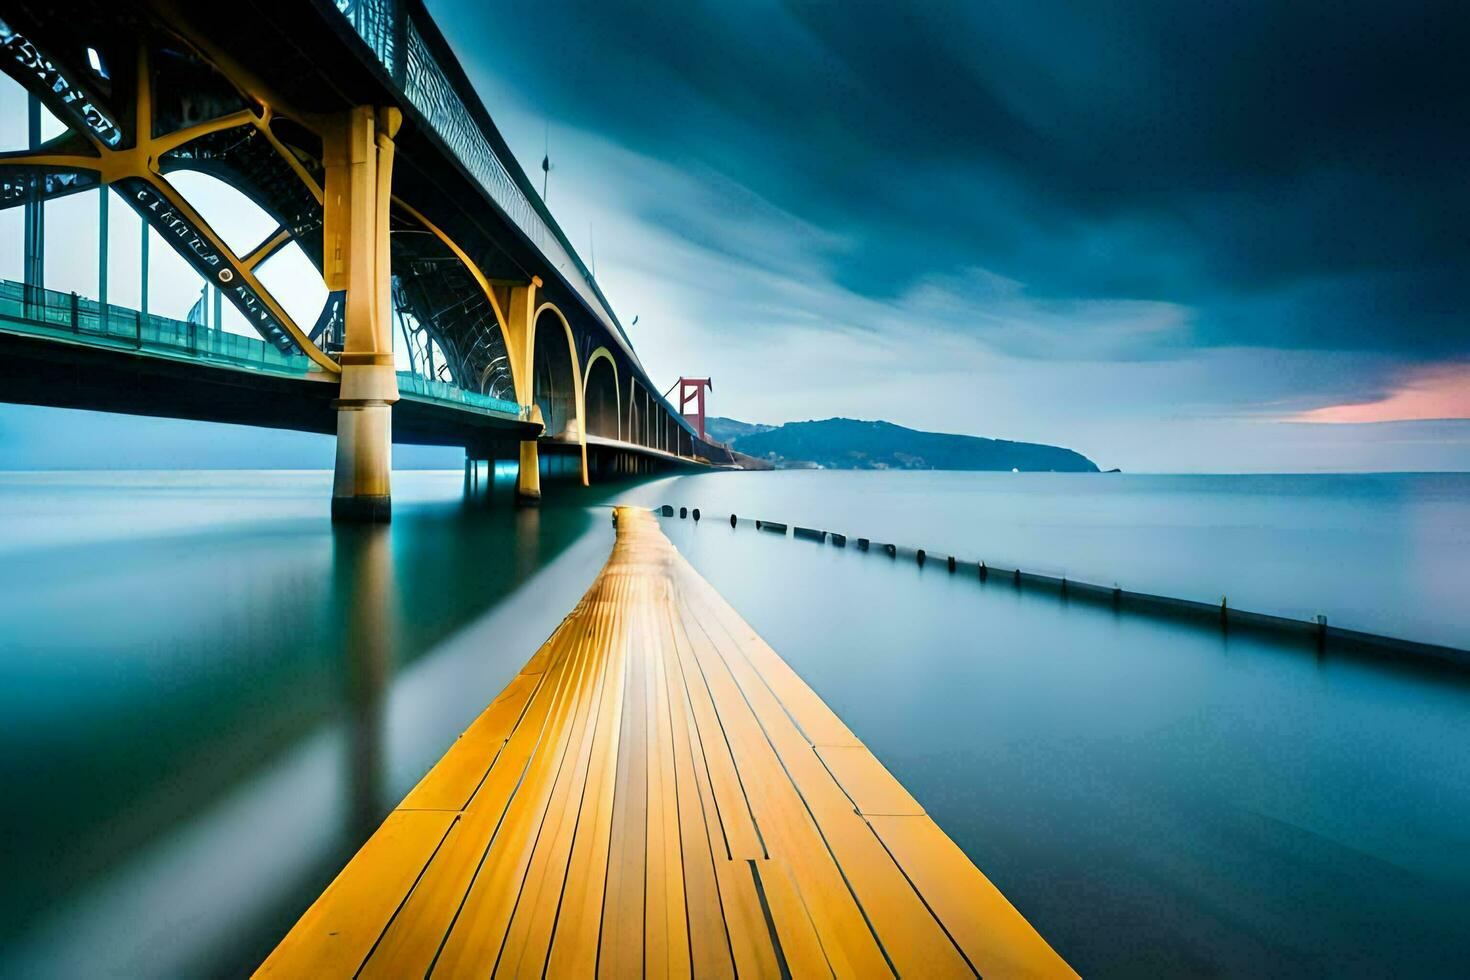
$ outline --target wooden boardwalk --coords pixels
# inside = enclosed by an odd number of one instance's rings
[[[732,976],[1076,976],[836,716],[673,548],[648,512],[619,507],[617,544],[597,580],[556,632],[389,817],[262,965],[258,974],[289,976]]]

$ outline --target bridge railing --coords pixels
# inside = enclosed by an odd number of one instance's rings
[[[228,362],[232,365],[298,375],[307,373],[311,362],[302,355],[284,353],[258,337],[243,336],[205,326],[110,304],[104,308],[95,300],[70,293],[32,287],[7,280],[0,280],[0,316],[9,328],[54,337],[74,337],[108,344]]]
[[[400,394],[410,394],[442,401],[456,402],[471,407],[485,409],[514,416],[529,421],[530,408],[523,409],[515,402],[467,390],[445,382],[427,379],[415,373],[399,371],[397,375]]]
[[[452,55],[436,56],[435,49],[444,46],[436,26],[419,5],[406,0],[335,0],[336,9],[346,18],[402,92],[459,161],[502,210],[554,266],[632,357],[636,357],[621,327],[582,262],[574,254],[540,202],[526,192],[502,158],[509,148],[496,149],[454,78],[462,73]]]
[[[105,310],[97,301],[71,293],[28,287],[14,281],[0,280],[0,324],[6,329],[58,339],[74,339],[107,345],[227,363],[231,366],[297,376],[305,375],[311,368],[311,361],[302,355],[286,354],[258,337],[243,336],[191,322],[182,321],[109,304]],[[515,402],[470,391],[409,372],[397,372],[399,392],[528,419],[529,409],[524,410]]]

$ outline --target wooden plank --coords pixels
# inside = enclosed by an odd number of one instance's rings
[[[735,611],[682,557],[676,555],[672,571],[681,589],[705,600],[711,610],[726,627],[743,657],[755,668],[810,743],[815,745],[858,746],[862,744],[845,724],[795,672]]]
[[[814,750],[841,788],[852,801],[858,812],[865,815],[892,815],[915,816],[923,815],[925,811],[880,762],[863,746],[822,746]]]
[[[911,816],[873,816],[868,822],[979,972],[985,976],[1028,977],[1074,977],[1078,976],[984,875],[930,818]]]
[[[730,662],[721,655],[702,624],[690,612],[685,595],[680,595],[693,648],[715,701],[721,721],[728,736],[750,803],[772,858],[784,861],[800,892],[832,968],[841,975],[881,976],[892,972],[866,920],[862,909],[855,903],[842,873],[765,733],[732,674]]]
[[[457,917],[474,880],[479,873],[506,812],[548,730],[554,706],[562,699],[575,662],[567,656],[568,647],[575,648],[578,629],[558,632],[547,677],[467,811],[460,834],[448,841],[385,933],[363,971],[365,977],[423,975],[432,964]]]
[[[644,890],[646,851],[647,771],[647,650],[640,604],[646,601],[647,583],[637,582],[630,591],[630,654],[627,671],[615,797],[617,801],[614,814],[603,907],[599,959],[599,971],[616,978],[643,974]]]
[[[775,930],[782,963],[793,978],[834,977],[834,969],[827,957],[809,909],[793,879],[789,866],[783,860],[749,861],[754,879],[770,918],[770,928]],[[892,975],[885,969],[881,976]]]
[[[505,691],[485,710],[401,803],[398,809],[430,809],[461,810],[465,808],[489,771],[545,675],[521,673],[512,679]]]
[[[258,975],[294,977],[323,976],[350,976],[358,969],[380,933],[435,852],[457,826],[459,814],[438,811],[393,812],[258,969]]]
[[[518,975],[773,976],[1073,976],[1066,964],[927,816],[917,802],[799,677],[673,549],[649,514],[621,507],[614,553],[586,595],[520,673],[451,747],[262,965],[261,974],[328,976]]]
[[[790,780],[795,786],[820,843],[839,867],[851,900],[894,971],[904,976],[955,977],[972,976],[974,972],[895,863],[874,838],[849,799],[771,691],[738,650],[734,639],[720,625],[728,619],[710,607],[724,601],[711,591],[691,590],[687,595],[691,613],[703,622],[714,646],[725,653],[727,666]],[[840,935],[864,948],[850,924]],[[868,754],[871,767],[881,771],[881,766]]]

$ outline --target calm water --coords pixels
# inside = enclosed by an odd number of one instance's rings
[[[610,547],[609,501],[678,504],[827,527],[1010,565],[1304,616],[1324,611],[1334,623],[1470,647],[1470,478],[1459,476],[1327,477],[1167,477],[793,473],[707,475],[552,495],[540,510],[515,510],[504,497],[466,503],[459,474],[399,473],[391,528],[334,532],[324,517],[330,477],[322,473],[0,474],[0,773],[8,801],[0,820],[0,975],[239,975],[254,966],[385,814],[519,667],[587,587]],[[1002,890],[1085,975],[1456,975],[1470,959],[1470,760],[1470,673],[1339,657],[1080,607],[832,548],[677,518],[663,522],[673,541],[880,756]]]

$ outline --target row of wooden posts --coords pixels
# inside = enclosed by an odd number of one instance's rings
[[[993,579],[1010,583],[1015,589],[1049,593],[1073,601],[1164,618],[1217,626],[1222,632],[1238,631],[1310,641],[1322,653],[1330,644],[1335,651],[1428,658],[1470,668],[1470,651],[1331,626],[1323,614],[1306,621],[1231,607],[1223,596],[1218,604],[1123,589],[1115,583],[1111,587],[1023,570],[988,565],[985,561],[967,561],[948,554],[944,563],[949,574],[972,568],[979,581],[986,584]],[[847,548],[848,534],[760,519],[742,519],[732,512],[728,522],[733,530],[744,520],[760,531]],[[922,569],[930,557],[924,548],[915,549],[860,537],[854,540],[858,552],[876,551],[892,559],[911,557]],[[678,518],[701,520],[699,508],[677,507]],[[665,517],[674,517],[677,508],[666,504],[657,510]]]

